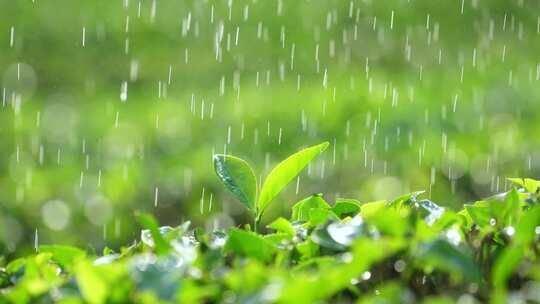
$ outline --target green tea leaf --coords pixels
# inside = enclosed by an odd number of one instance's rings
[[[499,256],[496,261],[493,268],[492,277],[493,285],[497,288],[504,288],[506,282],[514,272],[518,266],[522,261],[523,256],[524,252],[523,247],[519,246],[511,246],[505,248]]]
[[[262,187],[257,206],[258,211],[260,215],[276,195],[284,189],[286,185],[296,177],[311,161],[328,147],[329,143],[326,142],[321,144],[304,149],[290,156],[275,167],[268,175]]]
[[[264,235],[263,239],[264,238],[267,242],[268,241],[274,245],[277,246],[283,243],[284,242],[290,241],[292,238],[292,236],[291,235],[286,233],[278,232],[279,233],[275,233]]]
[[[467,253],[461,250],[444,240],[439,239],[432,242],[420,243],[415,253],[418,263],[424,267],[431,266],[458,276],[460,278],[473,282],[478,282],[481,278],[481,274],[472,257]]]
[[[85,301],[92,304],[96,304],[105,303],[107,297],[107,293],[108,287],[106,281],[101,278],[96,268],[86,261],[82,261],[76,265],[76,279],[82,295]]]
[[[272,243],[266,240],[262,237],[257,234],[239,229],[234,228],[229,231],[229,237],[225,246],[225,249],[240,255],[253,258],[262,261],[269,261],[272,257],[275,248]]]
[[[156,220],[152,215],[144,213],[140,213],[142,214],[138,214],[137,218],[143,227],[149,230],[153,241],[156,253],[160,255],[168,253],[171,247],[169,243],[165,240],[160,231],[160,229]],[[144,234],[144,231],[141,233]]]
[[[515,185],[521,187],[525,187],[524,180],[521,178],[507,178],[507,180],[511,182]]]
[[[255,175],[248,163],[241,159],[233,156],[219,154],[214,156],[214,169],[220,180],[225,186],[244,206],[250,210],[254,210],[255,206],[257,186],[257,183]]]
[[[296,233],[294,228],[292,224],[287,220],[284,218],[280,217],[266,227],[270,228],[276,230],[276,231],[285,233],[289,235],[294,236]]]
[[[374,201],[376,202],[371,202],[363,204],[361,207],[361,215],[364,217],[368,217],[380,211],[381,209],[386,208],[387,202],[388,201]]]
[[[353,199],[349,199],[337,198],[336,201],[335,205],[331,208],[334,213],[339,217],[342,218],[346,216],[353,216],[360,212],[361,204],[359,201]]]
[[[363,210],[362,216],[370,225],[374,225],[379,231],[380,233],[385,234],[396,236],[402,236],[409,232],[408,221],[408,217],[409,213],[404,211],[399,211],[394,208],[376,208],[378,203],[372,203],[374,208],[370,208],[372,212],[368,212],[368,209]]]
[[[504,207],[501,214],[501,220],[504,221],[504,225],[506,226],[515,224],[521,212],[520,202],[519,195],[516,189],[512,188],[506,195],[504,203]]]
[[[520,219],[520,220],[516,226],[516,232],[515,241],[521,244],[527,244],[533,241],[538,234],[538,230],[540,226],[540,205],[535,205],[528,210]]]
[[[300,243],[296,245],[296,249],[300,254],[302,257],[302,259],[307,259],[311,258],[315,256],[319,253],[319,245],[312,241],[312,240],[309,239],[304,242]]]
[[[309,210],[309,223],[312,227],[323,224],[331,220],[338,221],[339,219],[330,209],[326,208],[313,208]]]
[[[46,253],[52,253],[52,259],[65,268],[69,268],[73,266],[74,262],[79,259],[86,257],[86,252],[78,248],[69,246],[55,245],[40,245],[39,248],[39,252]]]
[[[319,209],[330,209],[330,205],[322,198],[322,194],[315,194],[311,196],[296,203],[292,208],[292,212],[291,221],[308,221],[310,218],[310,210],[318,208]]]
[[[527,192],[532,193],[536,193],[540,187],[540,181],[528,178],[525,178],[524,181],[524,185],[523,185]]]

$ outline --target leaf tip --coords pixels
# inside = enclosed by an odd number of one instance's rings
[[[324,142],[320,144],[320,148],[321,152],[325,151],[328,147],[331,144],[327,141]]]

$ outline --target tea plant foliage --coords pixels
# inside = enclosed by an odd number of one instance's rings
[[[413,192],[394,199],[362,203],[354,199],[344,198],[328,201],[323,194],[314,194],[293,204],[290,218],[280,217],[271,220],[264,230],[254,232],[249,225],[222,230],[202,230],[185,222],[176,227],[162,226],[149,214],[137,213],[136,217],[142,229],[139,240],[116,251],[106,248],[100,255],[91,250],[52,244],[42,244],[35,253],[5,263],[0,269],[0,303],[224,303],[452,303],[464,299],[472,303],[505,303],[517,299],[524,302],[537,302],[540,289],[540,207],[538,182],[533,180],[510,179],[514,186],[508,191],[483,200],[465,204],[461,210],[455,212],[423,197],[423,192]],[[253,199],[255,186],[252,171],[244,161],[228,156],[216,156],[218,178],[226,181],[225,186],[241,199]],[[277,170],[291,169],[286,173],[277,171],[269,181],[276,184],[273,189],[280,189],[326,146],[316,146],[300,152],[306,154],[287,159]],[[277,190],[267,190],[275,196]]]
[[[329,143],[325,141],[325,143],[304,149],[290,156],[275,167],[268,175],[262,186],[260,195],[257,206],[261,213],[275,197],[280,192],[284,189],[286,185],[294,179],[311,161],[328,147]]]
[[[233,193],[238,200],[247,208],[255,213],[255,209],[257,190],[257,181],[254,172],[247,162],[239,158],[228,155],[214,155],[214,163],[215,171],[221,181],[229,191]]]
[[[218,154],[214,156],[214,168],[217,175],[225,187],[247,208],[255,215],[255,224],[257,224],[265,209],[274,198],[317,156],[325,150],[329,145],[328,141],[324,143],[304,149],[290,156],[278,164],[267,176],[262,186],[259,196],[257,200],[257,181],[252,169],[246,161],[234,156]]]

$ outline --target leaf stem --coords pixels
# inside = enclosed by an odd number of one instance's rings
[[[257,233],[258,233],[258,227],[260,220],[260,214],[257,213],[259,212],[256,212],[254,218],[254,232]]]

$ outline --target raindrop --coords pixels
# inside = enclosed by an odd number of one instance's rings
[[[400,259],[394,263],[394,268],[396,272],[403,272],[405,270],[406,266],[406,262]]]
[[[123,81],[121,85],[120,95],[120,99],[122,103],[125,103],[127,101],[128,93],[128,85],[127,81]]]
[[[84,183],[84,173],[82,170],[80,174],[79,184],[79,188],[81,188],[82,190]]]
[[[461,236],[458,230],[454,227],[452,227],[445,232],[445,235],[448,241],[452,244],[456,246],[457,246],[460,244],[461,240]]]
[[[159,189],[158,187],[155,187],[154,196],[154,207],[157,207],[158,205]]]
[[[211,212],[212,208],[213,198],[213,193],[210,193],[209,201],[208,206],[208,212]]]
[[[203,186],[202,191],[202,192],[200,200],[200,213],[203,214],[204,212],[204,199],[205,193],[205,189]]]
[[[38,230],[36,227],[34,235],[34,248],[37,253],[38,251],[39,245],[39,241]]]
[[[508,226],[503,229],[506,235],[509,235],[507,236],[512,237],[515,233],[515,228],[512,226]]]
[[[85,47],[86,41],[86,27],[83,27],[82,30],[82,34],[81,43],[82,47]]]
[[[15,32],[15,28],[13,25],[10,29],[10,47],[13,47],[14,46]]]
[[[365,271],[361,276],[362,280],[366,281],[370,279],[371,277],[371,272],[367,271]]]

